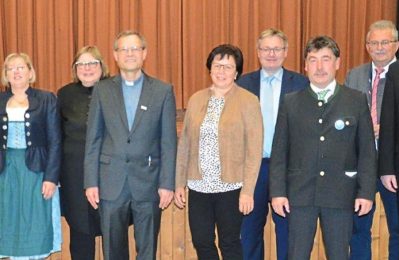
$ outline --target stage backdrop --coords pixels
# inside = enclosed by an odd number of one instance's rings
[[[362,63],[369,61],[365,48],[365,37],[369,24],[380,19],[389,19],[396,22],[397,0],[391,0],[256,0],[120,0],[116,1],[102,0],[0,0],[0,67],[6,55],[13,52],[25,52],[31,56],[38,75],[36,87],[55,92],[71,80],[71,63],[75,52],[85,45],[97,45],[104,55],[113,75],[118,72],[113,61],[112,50],[113,39],[120,31],[128,29],[139,31],[146,36],[148,43],[148,53],[145,69],[147,73],[173,83],[177,101],[177,108],[184,108],[190,96],[196,91],[208,86],[210,82],[205,65],[206,57],[211,49],[220,43],[230,43],[240,46],[245,56],[244,71],[252,71],[259,67],[256,56],[256,38],[261,31],[269,27],[281,28],[289,36],[289,53],[285,66],[290,69],[303,72],[303,48],[309,37],[323,34],[331,36],[336,39],[341,48],[342,54],[341,68],[338,74],[339,81],[343,82],[347,70]],[[158,253],[159,259],[195,259],[195,254],[192,248],[186,215],[173,206],[164,211]],[[373,259],[387,259],[387,234],[383,210],[378,201],[373,230]],[[273,226],[268,224],[265,230],[266,246],[266,259],[275,259]],[[320,235],[318,232],[315,243],[312,259],[324,259]],[[68,259],[68,228],[65,224],[65,242],[63,254],[54,255],[52,259]]]

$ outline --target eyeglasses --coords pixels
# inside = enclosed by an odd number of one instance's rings
[[[82,69],[87,67],[90,68],[96,68],[100,63],[100,61],[98,60],[95,60],[91,61],[83,61],[77,62],[74,64],[78,69]]]
[[[125,55],[129,53],[131,51],[133,53],[138,53],[144,50],[145,48],[146,47],[138,46],[134,46],[130,47],[124,47],[116,49],[116,51],[117,51]]]
[[[270,54],[272,51],[275,54],[279,54],[287,48],[285,47],[279,47],[271,48],[265,47],[267,48],[258,47],[258,50],[263,53]]]
[[[235,70],[235,66],[234,65],[226,64],[213,63],[211,68],[213,69],[211,70],[218,70],[218,71],[223,69],[223,70],[227,72],[231,72],[231,71]]]
[[[380,45],[384,48],[388,46],[388,45],[392,43],[396,43],[398,41],[394,40],[384,40],[380,42],[376,41],[370,41],[366,42],[366,44],[373,48],[375,48],[379,46]]]
[[[27,67],[22,65],[14,67],[6,67],[6,72],[16,72],[16,71],[20,72],[24,71]]]

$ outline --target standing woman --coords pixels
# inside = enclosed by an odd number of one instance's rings
[[[60,176],[61,188],[61,197],[64,214],[69,225],[70,229],[70,251],[73,260],[87,260],[94,259],[95,255],[95,237],[101,235],[100,228],[100,224],[98,211],[93,209],[89,204],[84,194],[83,181],[83,166],[86,135],[87,118],[92,91],[96,82],[108,76],[108,69],[103,60],[103,58],[96,46],[86,46],[79,50],[73,61],[72,68],[73,82],[61,88],[58,93],[58,97],[60,108],[62,123],[62,135],[63,147],[61,177]]]
[[[35,71],[28,55],[21,53],[14,53],[7,56],[5,60],[2,72],[2,84],[7,87],[6,91],[0,94],[0,212],[0,257],[9,256],[13,259],[43,259],[53,252],[60,250],[61,238],[59,207],[59,200],[57,189],[60,165],[61,147],[60,121],[57,109],[57,99],[52,93],[30,87],[35,81]]]
[[[219,245],[223,259],[234,260],[242,260],[242,253],[240,235],[242,216],[250,213],[254,207],[253,194],[258,174],[262,156],[263,130],[261,112],[259,102],[256,96],[235,84],[235,80],[241,75],[243,68],[243,58],[240,49],[232,45],[224,44],[213,49],[209,55],[206,64],[212,80],[212,85],[208,88],[199,91],[190,98],[178,147],[177,157],[175,203],[180,208],[185,207],[185,186],[189,188],[189,222],[193,243],[200,260],[210,260],[219,259],[218,251],[215,244],[215,225],[218,233]]]

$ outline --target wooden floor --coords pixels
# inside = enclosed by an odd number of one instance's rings
[[[174,205],[163,212],[161,227],[158,246],[158,255],[157,259],[162,260],[193,260],[197,258],[191,242],[191,236],[189,230],[186,211],[177,209]],[[376,203],[377,208],[374,217],[372,232],[372,240],[373,260],[383,260],[388,259],[388,234],[384,211],[378,194],[377,196]],[[270,220],[269,215],[265,229],[265,260],[276,260],[274,225]],[[53,260],[71,260],[69,252],[69,229],[67,224],[63,218],[63,241],[62,251],[47,258]],[[325,260],[323,243],[320,232],[318,228],[314,242],[311,260]],[[131,226],[129,234],[130,249],[131,255],[130,259],[135,259],[135,253],[133,235],[133,229]],[[101,245],[101,239],[97,237],[96,260],[102,260]]]

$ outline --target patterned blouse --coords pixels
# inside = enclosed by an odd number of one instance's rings
[[[242,182],[236,183],[226,183],[221,180],[221,166],[219,154],[218,127],[219,121],[225,102],[224,98],[219,98],[212,96],[209,100],[206,114],[200,128],[199,153],[199,159],[202,175],[202,180],[188,180],[188,188],[203,193],[214,193],[225,192],[239,189],[243,186]]]

